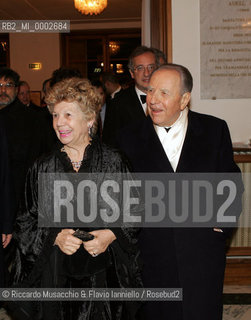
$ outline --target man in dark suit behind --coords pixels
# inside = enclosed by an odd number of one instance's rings
[[[14,187],[18,204],[22,196],[27,170],[37,158],[44,153],[50,151],[55,142],[55,134],[52,130],[52,124],[48,124],[44,117],[39,117],[37,112],[33,109],[27,107],[17,99],[19,80],[19,75],[14,70],[7,68],[0,68],[0,116],[2,117],[6,130],[10,160],[11,170],[13,174],[14,183]]]
[[[118,96],[111,100],[109,107],[109,111],[106,115],[105,125],[103,133],[103,142],[111,145],[116,146],[117,136],[120,129],[133,122],[140,119],[144,119],[146,114],[146,102],[145,100],[151,74],[156,69],[157,65],[154,49],[143,46],[139,46],[131,54],[129,58],[128,66],[131,76],[135,81],[135,85],[124,90]]]
[[[43,110],[42,108],[35,104],[31,101],[30,91],[30,87],[28,83],[25,81],[20,81],[19,83],[18,90],[18,94],[17,96],[20,101],[21,102],[26,106],[31,108],[37,111],[39,111]]]
[[[117,77],[114,73],[110,72],[103,72],[100,76],[100,80],[102,83],[105,89],[107,97],[107,99],[113,99],[117,96],[122,92],[122,89],[120,85],[119,81]]]
[[[0,287],[4,287],[6,285],[4,277],[5,273],[4,266],[3,249],[7,247],[11,240],[12,236],[13,223],[14,217],[14,213],[12,209],[13,205],[14,198],[11,192],[10,170],[9,165],[8,153],[7,140],[4,125],[0,117],[0,191],[1,189],[0,197],[0,201],[1,205],[0,210],[0,233],[1,237],[0,254]]]
[[[185,67],[177,65],[164,65],[152,73],[147,95],[147,103],[149,116],[134,125],[123,129],[119,136],[119,145],[130,161],[135,172],[158,172],[162,173],[199,172],[209,173],[230,172],[240,172],[233,160],[232,146],[229,131],[227,125],[224,121],[214,117],[193,112],[188,109],[193,83],[192,75]],[[213,228],[143,228],[140,234],[139,243],[144,266],[143,271],[143,282],[145,287],[156,288],[183,288],[183,302],[147,302],[142,309],[140,319],[177,320],[222,320],[222,295],[225,264],[225,241],[232,231],[227,228]]]

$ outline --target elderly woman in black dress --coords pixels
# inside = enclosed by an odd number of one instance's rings
[[[122,226],[118,228],[101,228],[90,231],[95,239],[85,242],[74,236],[75,229],[38,228],[38,173],[45,173],[121,173],[128,174],[127,165],[118,152],[111,149],[101,144],[99,140],[90,133],[101,103],[101,98],[96,90],[87,79],[71,78],[60,82],[54,85],[47,94],[46,101],[53,118],[53,127],[61,144],[54,151],[36,161],[27,176],[25,196],[25,203],[18,218],[14,238],[17,244],[17,251],[12,272],[14,286],[42,288],[60,288],[64,287],[91,288],[119,287],[130,288],[141,286],[137,259],[138,253],[136,236],[138,230]],[[12,305],[14,318],[21,319],[72,319],[107,320],[134,319],[138,305],[133,302],[86,301],[70,302],[33,302],[28,302]]]

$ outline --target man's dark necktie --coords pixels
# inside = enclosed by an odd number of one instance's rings
[[[170,126],[169,128],[165,128],[166,132],[168,133],[171,128]]]
[[[146,95],[140,95],[140,97],[142,104],[145,104],[146,102]]]

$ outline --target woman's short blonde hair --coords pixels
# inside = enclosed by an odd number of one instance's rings
[[[102,99],[99,93],[95,87],[91,85],[90,81],[86,79],[78,78],[69,78],[61,81],[57,83],[51,88],[48,91],[45,98],[45,103],[46,101],[50,113],[53,113],[54,107],[57,104],[63,101],[70,102],[75,102],[80,108],[84,115],[85,120],[88,121],[95,117],[100,107],[101,107]]]

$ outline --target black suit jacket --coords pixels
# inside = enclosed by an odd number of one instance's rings
[[[0,235],[1,239],[0,250],[0,287],[4,286],[3,252],[2,241],[2,234],[12,234],[14,216],[13,203],[14,197],[11,188],[10,169],[8,156],[8,152],[7,139],[5,131],[4,126],[0,118],[0,191],[1,189],[0,196]]]
[[[181,320],[220,320],[222,316],[221,298],[225,265],[225,245],[226,233],[217,233],[211,228],[170,228],[156,229],[142,229],[139,242],[144,264],[143,273],[143,279],[145,287],[183,287],[183,300],[182,305],[169,303],[149,303],[143,318],[148,320],[153,317],[164,320],[168,314],[170,319]],[[214,117],[189,111],[188,116],[188,127],[176,172],[240,172],[234,161],[231,141],[228,128],[225,122]],[[172,168],[153,126],[151,118],[147,117],[144,121],[122,130],[119,136],[119,146],[128,158],[135,172],[173,172]]]
[[[35,111],[31,108],[25,106],[17,99],[9,105],[0,110],[0,115],[4,122],[6,129],[11,168],[13,175],[15,189],[17,200],[18,202],[23,193],[24,184],[26,175],[28,169],[39,156],[51,150],[55,142],[55,134],[52,130],[52,124],[49,125],[42,113]]]
[[[8,156],[8,152],[7,139],[5,130],[4,125],[0,117],[0,190],[1,188],[0,201],[1,205],[0,210],[0,234],[4,233],[8,234],[12,233],[13,216],[13,212],[11,209],[11,202],[13,202],[13,198],[11,192],[11,180],[9,160]]]
[[[233,153],[231,140],[228,128],[226,122],[212,116],[196,113],[189,110],[188,117],[188,127],[180,158],[176,172],[238,172],[239,170],[233,159]],[[129,156],[132,160],[133,167],[135,172],[174,172],[156,133],[149,115],[146,119],[126,128],[119,133],[118,144]]]
[[[128,125],[145,118],[145,114],[140,101],[139,100],[134,86],[126,89],[122,91],[119,95],[114,97],[114,99],[110,100],[106,113],[104,128],[103,133],[103,142],[113,146],[117,146],[117,140],[118,132],[122,129]]]

